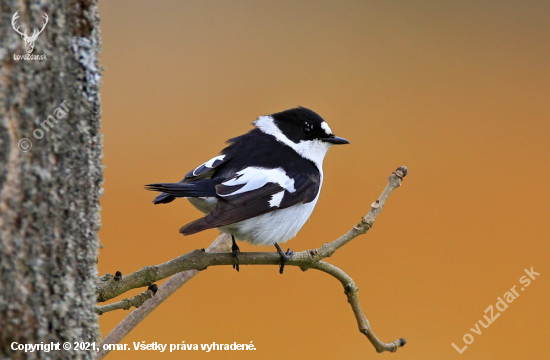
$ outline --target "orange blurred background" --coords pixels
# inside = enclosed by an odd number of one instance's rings
[[[185,200],[155,207],[150,201],[157,195],[142,189],[145,183],[178,181],[189,171],[222,150],[225,140],[248,131],[256,117],[301,105],[317,111],[339,136],[349,139],[352,145],[332,148],[325,160],[325,180],[320,200],[310,220],[288,245],[296,252],[317,247],[345,233],[365,215],[386,184],[388,175],[400,165],[409,167],[409,175],[392,196],[370,232],[342,248],[328,261],[346,271],[359,285],[361,303],[376,335],[386,342],[402,337],[409,343],[394,354],[378,354],[358,329],[339,282],[324,273],[288,267],[282,277],[275,266],[242,266],[240,274],[228,267],[212,267],[198,275],[142,322],[122,343],[138,341],[166,343],[255,343],[256,351],[236,351],[159,353],[154,351],[111,352],[108,359],[310,359],[549,359],[550,351],[546,345],[550,332],[548,299],[550,295],[549,235],[550,174],[550,1],[352,1],[274,1],[102,1],[100,5],[104,74],[102,91],[105,177],[99,271],[126,274],[208,245],[218,234],[214,229],[184,239],[178,228],[202,215]],[[510,289],[531,265],[540,275],[491,326],[475,336],[469,329]],[[115,311],[100,318],[103,337],[129,312]],[[450,343],[462,347],[465,333],[473,334],[475,340],[460,356]],[[241,251],[274,251],[242,244]],[[133,296],[143,288],[118,298]]]

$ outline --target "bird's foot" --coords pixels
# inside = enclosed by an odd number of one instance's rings
[[[283,251],[277,243],[276,242],[275,246],[277,249],[277,251],[281,257],[280,269],[279,273],[282,274],[283,274],[285,265],[287,261],[289,261],[295,253],[290,249],[288,249],[286,253],[284,252]]]
[[[234,239],[233,234],[232,236],[232,251],[235,256],[236,262],[236,264],[233,264],[233,268],[237,270],[238,273],[239,271],[239,260],[238,255],[240,252],[240,250]]]

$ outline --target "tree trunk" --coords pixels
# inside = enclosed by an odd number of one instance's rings
[[[99,36],[97,0],[50,0],[18,1],[0,0],[0,140],[0,358],[22,359],[49,358],[92,359],[95,352],[74,350],[74,342],[91,342],[99,340],[98,319],[94,311],[96,299],[95,286],[98,240],[97,234],[100,226],[99,200],[102,190],[102,142],[100,132],[99,72],[98,68]],[[18,59],[29,52],[22,38],[9,24],[18,10],[15,28],[30,35],[42,28],[46,13],[49,19],[42,33],[38,35],[31,55],[39,60]],[[39,351],[30,352],[11,350],[14,342],[21,344],[60,343],[60,351]],[[63,342],[69,342],[73,348],[69,351],[63,350]]]

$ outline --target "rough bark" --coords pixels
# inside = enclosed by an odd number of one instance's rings
[[[0,358],[22,359],[55,358],[90,359],[95,353],[88,351],[41,351],[29,353],[11,350],[11,343],[29,344],[97,341],[99,336],[98,317],[94,309],[96,299],[95,286],[98,240],[97,234],[100,226],[99,205],[102,183],[99,86],[100,74],[98,69],[99,35],[97,1],[37,0],[30,2],[0,0],[0,132]],[[21,16],[17,20],[22,30],[40,29],[46,12],[49,18],[48,24],[36,40],[33,54],[45,54],[48,59],[41,61],[16,61],[13,56],[26,54],[23,40],[10,25],[15,11]],[[70,112],[56,122],[42,124],[64,101]],[[17,147],[22,138],[30,139],[33,147],[25,153]],[[39,140],[32,135],[37,128],[45,133]]]

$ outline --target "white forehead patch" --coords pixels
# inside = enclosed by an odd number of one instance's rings
[[[326,135],[332,135],[332,131],[329,126],[324,120],[321,124],[321,128],[328,134]]]

